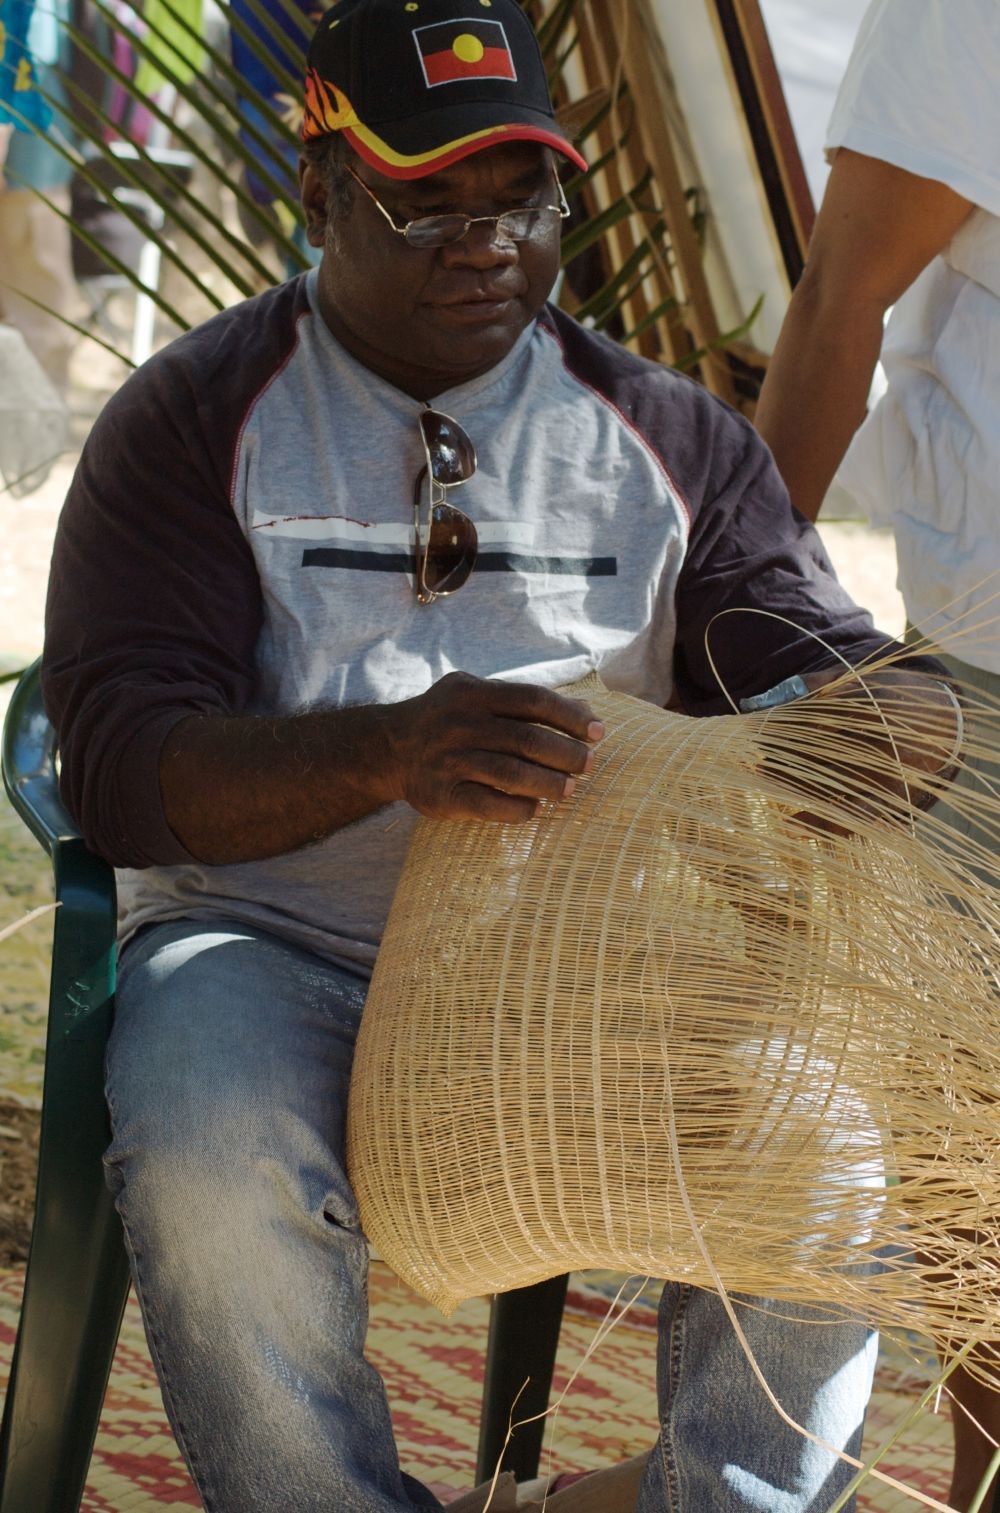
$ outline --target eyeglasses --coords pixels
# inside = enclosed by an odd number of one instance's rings
[[[476,471],[477,459],[473,443],[458,423],[443,413],[427,408],[418,417],[427,462],[416,477],[413,501],[413,517],[415,541],[415,585],[418,602],[429,605],[438,597],[454,593],[467,581],[474,567],[478,550],[476,527],[468,516],[447,502],[447,491],[469,480]],[[423,479],[429,478],[429,501],[426,529],[421,532],[421,502]]]
[[[491,224],[502,239],[514,243],[524,241],[554,225],[553,217],[560,221],[569,217],[571,213],[560,183],[556,181],[560,204],[511,210],[496,215],[475,217],[456,212],[419,217],[399,227],[390,212],[351,167],[345,164],[349,173],[368,195],[394,232],[404,238],[409,246],[423,250],[439,248],[461,242],[474,224]]]

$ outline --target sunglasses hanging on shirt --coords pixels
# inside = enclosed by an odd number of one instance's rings
[[[415,590],[420,604],[430,604],[438,597],[454,593],[466,583],[475,565],[478,548],[477,532],[471,518],[447,502],[448,491],[468,481],[476,471],[477,461],[474,445],[461,426],[453,418],[428,407],[418,416],[426,462],[414,481],[413,518],[415,544]],[[422,522],[423,483],[426,476],[430,485],[426,516]]]

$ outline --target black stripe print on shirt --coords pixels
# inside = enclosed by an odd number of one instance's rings
[[[476,559],[474,572],[517,572],[533,574],[556,574],[591,577],[617,576],[617,557],[573,557],[503,552],[481,552]],[[414,556],[408,553],[384,553],[338,548],[312,548],[303,551],[302,567],[339,568],[358,571],[397,572],[412,573],[414,569]]]

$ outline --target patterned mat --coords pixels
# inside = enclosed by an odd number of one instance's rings
[[[488,1312],[486,1301],[467,1302],[447,1320],[411,1293],[380,1262],[372,1266],[370,1356],[387,1383],[404,1468],[427,1482],[444,1502],[472,1484]],[[153,1513],[169,1507],[196,1508],[200,1505],[166,1422],[134,1299],[129,1300],[82,1508],[84,1513]],[[567,1396],[548,1439],[553,1469],[590,1469],[628,1458],[650,1446],[655,1434],[654,1352],[656,1295],[646,1295],[615,1328],[581,1370]],[[948,1416],[925,1413],[883,1463],[886,1471],[924,1493],[943,1498],[948,1482],[951,1440]],[[558,1393],[584,1356],[619,1282],[598,1273],[571,1279],[554,1386]],[[930,1377],[897,1353],[883,1354],[869,1419],[866,1452],[891,1434]],[[5,1384],[14,1338],[21,1287],[20,1273],[0,1273],[0,1373]],[[863,1513],[909,1513],[919,1506],[915,1499],[884,1487],[871,1487],[858,1502]]]

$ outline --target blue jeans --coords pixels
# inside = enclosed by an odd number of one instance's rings
[[[131,1253],[134,1280],[168,1416],[209,1513],[390,1513],[439,1506],[437,1499],[399,1468],[383,1384],[365,1358],[367,1249],[343,1163],[347,1095],[354,1044],[366,990],[364,981],[264,932],[226,922],[185,921],[147,928],[123,951],[107,1074],[113,1138],[106,1162]],[[852,1473],[782,1424],[753,1378],[717,1297],[696,1288],[667,1284],[662,1299],[658,1373],[661,1431],[637,1505],[637,1513],[823,1513]],[[779,1305],[739,1311],[766,1378],[784,1407],[823,1438],[857,1455],[874,1364],[875,1338],[860,1322],[816,1326],[783,1321]]]

